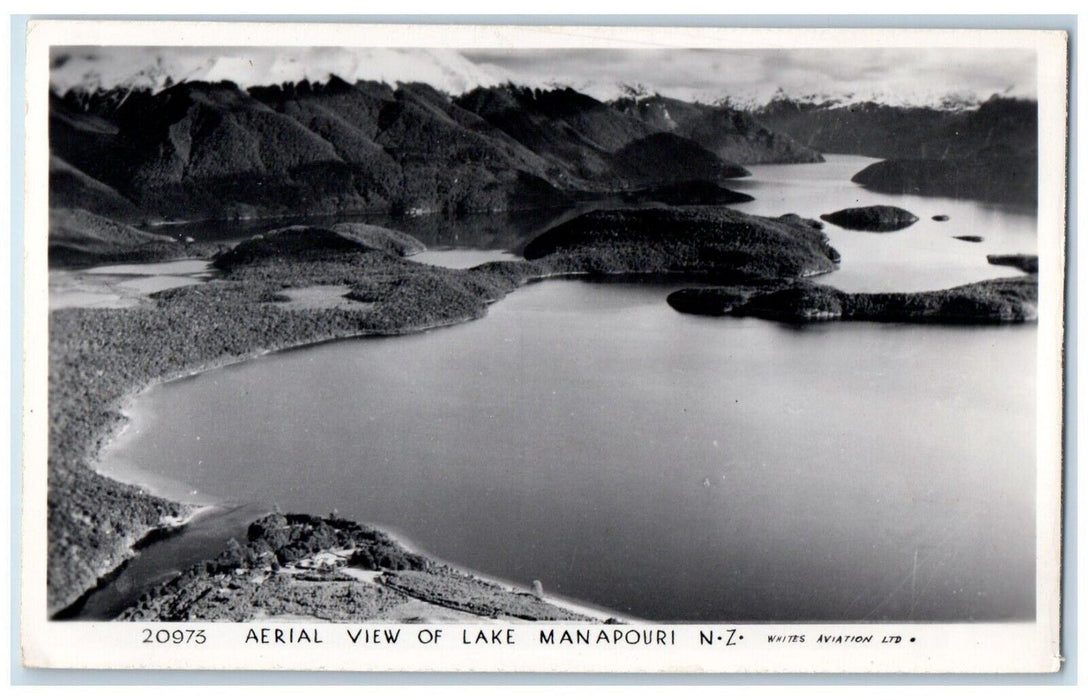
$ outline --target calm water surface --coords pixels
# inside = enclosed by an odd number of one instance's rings
[[[849,292],[916,291],[945,288],[990,278],[1022,274],[1018,270],[988,264],[986,254],[1037,253],[1036,216],[1034,211],[994,204],[948,198],[873,193],[849,181],[852,176],[877,159],[856,156],[826,155],[826,164],[747,166],[754,176],[730,182],[732,187],[756,197],[755,201],[734,206],[747,213],[770,216],[791,212],[813,219],[841,209],[882,204],[901,207],[915,214],[920,220],[904,230],[885,233],[846,230],[828,223],[824,227],[843,259],[839,270],[819,280]],[[964,242],[954,237],[968,235],[982,236],[982,243]],[[934,215],[949,216],[948,222],[932,221]]]
[[[478,322],[407,337],[345,341],[270,356],[156,387],[136,401],[128,430],[107,449],[101,468],[117,478],[142,482],[173,498],[341,515],[389,527],[440,558],[526,585],[539,578],[548,590],[636,616],[661,620],[996,620],[1030,618],[1034,615],[1035,327],[965,328],[841,323],[798,328],[752,319],[708,319],[674,313],[663,301],[672,287],[554,280],[519,289]],[[843,269],[825,280],[849,289],[931,288],[1016,272],[984,264],[986,252],[1029,252],[1034,249],[1034,217],[972,203],[914,198],[921,223],[896,234],[854,234],[827,226],[833,242],[843,253]],[[848,182],[809,182],[818,168],[844,170],[846,180],[861,167],[834,161],[820,166],[753,167],[751,211],[812,216],[846,206],[833,197],[870,197]],[[982,245],[949,238],[968,233],[987,236]],[[927,219],[939,212],[953,217],[942,225]]]

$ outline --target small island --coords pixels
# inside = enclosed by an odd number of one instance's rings
[[[846,229],[879,232],[887,232],[896,231],[908,227],[918,221],[918,217],[910,212],[898,207],[881,205],[846,209],[827,214],[821,215],[821,219]]]
[[[793,215],[771,218],[748,215],[726,208],[690,207],[656,207],[643,209],[610,209],[591,212],[554,227],[531,241],[525,248],[524,258],[545,264],[555,271],[606,274],[641,273],[664,273],[728,279],[755,278],[799,278],[828,272],[835,269],[839,256],[824,234],[810,222]]]

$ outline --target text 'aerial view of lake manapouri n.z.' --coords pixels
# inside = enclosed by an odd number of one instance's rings
[[[311,64],[304,76],[276,81],[235,59],[239,50],[108,47],[53,48],[50,102],[48,609],[55,620],[523,620],[816,622],[1033,620],[1036,608],[1037,103],[1029,81],[1010,93],[1021,68],[968,49],[941,84],[894,101],[869,83],[889,58],[876,51],[849,94],[803,92],[766,64],[766,94],[746,94],[726,76],[711,90],[679,68],[651,85],[604,73],[594,52],[400,52],[401,75],[341,74]],[[535,54],[542,72],[584,70],[594,81],[529,82],[523,68]],[[732,52],[675,52],[677,66],[731,60]],[[460,80],[444,84],[416,80],[438,65]]]

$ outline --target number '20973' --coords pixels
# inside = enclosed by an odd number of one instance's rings
[[[146,644],[195,644],[200,645],[206,642],[205,632],[201,629],[163,629],[153,630],[145,627],[142,631],[144,637],[142,642]]]

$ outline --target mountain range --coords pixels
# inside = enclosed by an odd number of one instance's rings
[[[425,83],[449,95],[510,83],[542,90],[569,87],[607,103],[623,97],[649,97],[658,92],[688,102],[731,105],[734,109],[755,110],[777,98],[841,106],[870,102],[899,107],[932,107],[944,110],[977,108],[990,93],[1021,97],[1034,95],[1033,51],[1007,52],[1001,59],[986,51],[867,50],[847,47],[826,51],[780,49],[703,51],[699,50],[514,50],[308,46],[83,46],[54,47],[50,63],[50,84],[60,95],[72,90],[150,89],[155,92],[180,82],[230,80],[243,88],[303,82],[326,82],[336,75],[350,83],[362,81]]]
[[[391,85],[369,81],[350,83],[334,78],[322,83],[303,82],[244,90],[229,82],[184,82],[158,90],[74,90],[50,97],[51,207],[82,209],[128,221],[243,217],[376,210],[398,213],[499,211],[554,206],[615,193],[691,180],[718,181],[747,174],[744,163],[816,161],[821,155],[729,108],[668,101],[658,110],[623,103],[605,103],[568,88],[543,90],[508,85],[476,89],[453,98],[423,83]],[[662,110],[674,116],[666,124],[661,121]]]
[[[854,175],[854,181],[876,191],[973,198],[1030,205],[1037,199],[1038,106],[1036,101],[994,96],[974,109],[918,107],[895,107],[877,103],[847,104],[800,102],[784,98],[775,100],[753,113],[754,117],[774,131],[788,133],[801,144],[824,152],[857,154],[885,159]]]
[[[1035,198],[1037,106],[1033,101],[994,97],[976,109],[899,107],[877,104],[809,103],[780,98],[754,111],[635,93],[606,103],[570,88],[539,89],[509,84],[479,87],[453,97],[424,83],[348,82],[334,77],[322,82],[305,81],[244,89],[230,82],[191,81],[157,87],[75,88],[50,95],[50,207],[88,212],[134,225],[174,220],[227,219],[367,211],[457,214],[551,208],[637,192],[676,191],[681,182],[703,192],[746,173],[749,164],[819,162],[822,152],[849,153],[888,159],[854,178],[870,189],[1028,202]]]
[[[1005,156],[1037,154],[1037,102],[1030,100],[993,96],[975,109],[920,107],[897,107],[870,102],[855,104],[801,102],[783,98],[774,100],[752,113],[754,117],[771,129],[789,134],[801,144],[824,152],[857,154],[886,159],[916,158],[951,159],[982,155]]]

